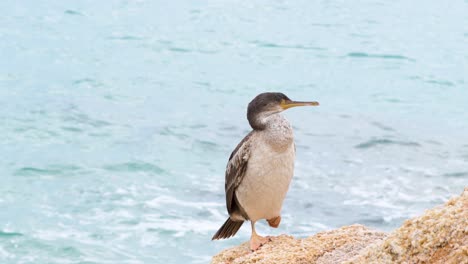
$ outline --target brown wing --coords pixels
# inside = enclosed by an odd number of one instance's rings
[[[242,215],[248,221],[248,217],[237,201],[237,198],[234,192],[242,181],[246,171],[250,154],[250,140],[252,136],[254,131],[251,131],[238,145],[232,153],[230,157],[226,168],[225,181],[226,203],[227,209],[229,214],[237,213]]]

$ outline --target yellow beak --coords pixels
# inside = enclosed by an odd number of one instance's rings
[[[319,102],[313,101],[305,102],[286,100],[282,100],[280,104],[281,108],[285,110],[293,107],[302,106],[318,106],[319,104]]]

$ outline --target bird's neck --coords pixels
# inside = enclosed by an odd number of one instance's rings
[[[280,114],[278,113],[269,116],[263,119],[264,123],[264,129],[262,129],[262,134],[264,135],[264,139],[273,147],[278,150],[280,150],[290,146],[293,142],[293,131],[291,126],[288,120]]]

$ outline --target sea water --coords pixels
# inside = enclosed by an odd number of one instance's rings
[[[0,263],[208,263],[212,254],[250,239],[250,228],[247,224],[230,240],[211,242],[211,237],[227,218],[224,200],[224,175],[227,159],[237,144],[250,130],[246,118],[246,105],[256,94],[266,91],[281,91],[296,100],[317,100],[320,107],[295,108],[283,113],[293,125],[297,149],[295,175],[283,207],[282,222],[279,229],[271,229],[263,222],[257,224],[259,233],[265,235],[290,234],[300,238],[355,222],[390,232],[408,218],[418,215],[460,193],[468,183],[468,1],[231,1],[24,1],[2,0],[0,9]]]

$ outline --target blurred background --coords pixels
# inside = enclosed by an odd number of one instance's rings
[[[224,171],[229,154],[250,129],[245,116],[247,103],[260,92],[279,91],[296,100],[318,100],[321,107],[292,109],[284,113],[293,125],[297,144],[296,172],[283,208],[283,220],[279,229],[273,230],[262,223],[257,225],[260,235],[289,233],[300,238],[344,225],[359,223],[390,232],[404,221],[459,194],[468,183],[468,92],[466,79],[468,71],[468,1],[289,1],[74,1],[22,1],[2,0],[0,7],[0,263],[207,263],[213,254],[249,239],[250,229],[244,226],[233,240],[210,242],[211,237],[227,217],[224,201]]]

